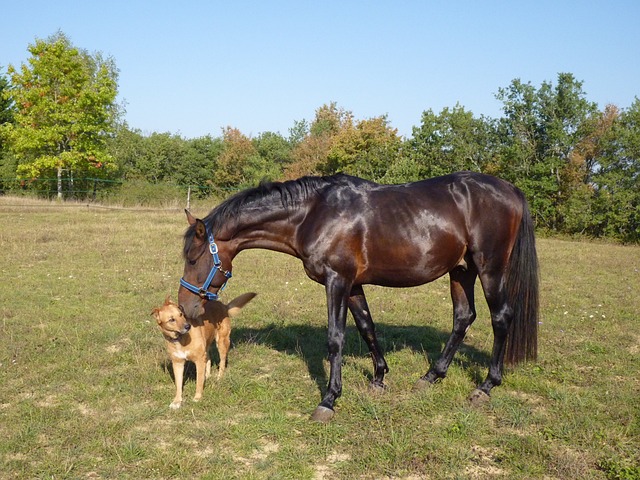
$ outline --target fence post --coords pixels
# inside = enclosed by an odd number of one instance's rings
[[[186,209],[189,210],[190,210],[190,201],[191,191],[191,187],[189,184],[188,189],[187,200],[187,204]]]

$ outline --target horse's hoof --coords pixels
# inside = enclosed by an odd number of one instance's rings
[[[468,398],[468,401],[474,406],[480,406],[485,404],[490,401],[490,396],[486,393],[479,389],[474,389]]]
[[[371,382],[369,386],[369,389],[372,393],[377,395],[382,394],[386,392],[387,386],[383,383]]]
[[[335,413],[332,409],[322,406],[318,406],[314,411],[311,416],[311,420],[320,423],[327,423],[331,421]]]
[[[434,384],[422,378],[421,378],[416,381],[416,382],[413,387],[413,391],[416,392],[422,391],[432,386]]]

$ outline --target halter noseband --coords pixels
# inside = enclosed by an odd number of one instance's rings
[[[225,287],[229,278],[231,278],[232,272],[221,269],[221,262],[218,253],[218,248],[216,244],[212,233],[208,233],[209,246],[209,250],[213,258],[213,265],[202,287],[198,287],[188,282],[182,277],[179,284],[189,291],[209,301],[218,299],[219,297],[218,293],[222,291]],[[217,294],[208,291],[212,281],[215,276],[219,271],[223,273],[227,279],[219,289]]]

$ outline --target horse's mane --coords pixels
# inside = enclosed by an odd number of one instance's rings
[[[342,185],[364,180],[342,174],[330,176],[308,176],[297,179],[280,182],[262,182],[259,186],[241,191],[228,198],[215,207],[203,220],[209,231],[214,232],[219,231],[224,225],[238,217],[243,210],[258,205],[262,206],[266,209],[273,208],[282,209],[280,208],[290,209],[313,197],[328,187]],[[185,256],[189,248],[196,229],[192,226],[185,232],[184,240]]]

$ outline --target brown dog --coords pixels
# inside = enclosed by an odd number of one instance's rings
[[[209,354],[209,348],[215,339],[220,358],[219,369],[217,379],[221,378],[225,371],[227,355],[230,345],[230,336],[231,328],[230,317],[234,317],[249,301],[255,297],[256,293],[246,293],[231,301],[228,305],[218,301],[209,301],[205,303],[204,315],[199,320],[187,320],[181,308],[167,297],[161,307],[153,309],[152,314],[156,319],[166,341],[166,345],[172,364],[176,389],[175,397],[170,405],[172,409],[180,408],[182,401],[183,375],[186,360],[194,362],[196,366],[196,392],[193,399],[195,403],[201,399],[203,391],[205,379],[210,377],[211,369],[211,362]]]

